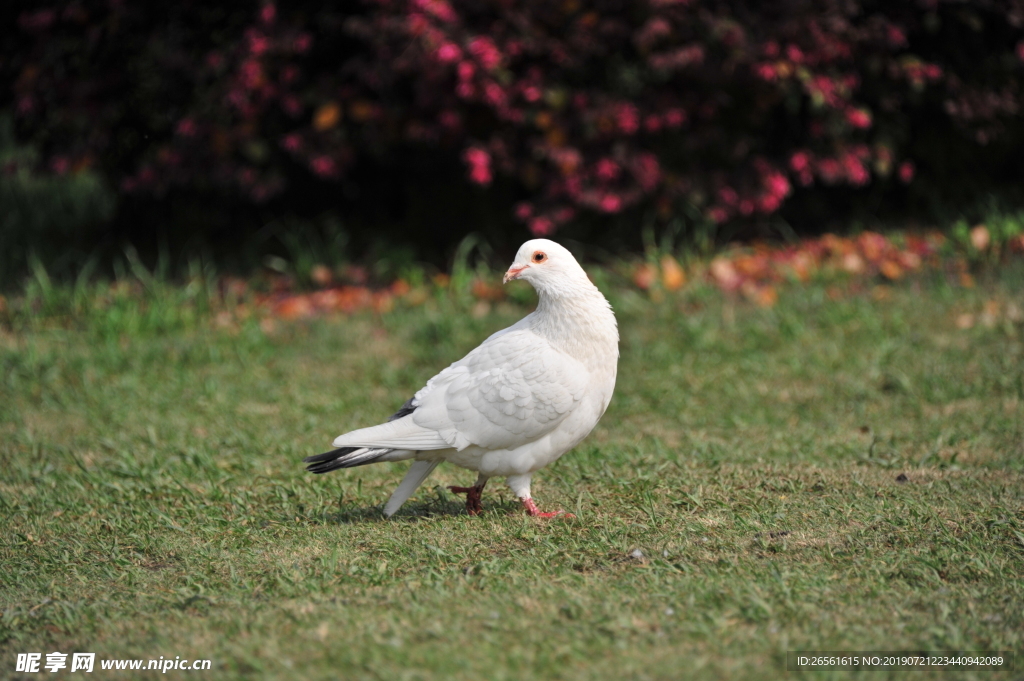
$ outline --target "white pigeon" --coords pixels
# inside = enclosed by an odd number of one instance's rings
[[[556,460],[587,436],[607,409],[616,383],[619,331],[610,305],[568,250],[551,240],[537,239],[524,243],[502,281],[521,279],[530,283],[540,295],[536,310],[510,327],[492,335],[470,353],[435,376],[385,423],[345,433],[332,442],[339,449],[306,458],[309,472],[318,473],[372,463],[411,460],[415,461],[385,506],[384,515],[390,518],[443,460],[479,473],[473,487],[450,487],[451,491],[467,494],[467,511],[474,516],[481,511],[481,493],[489,477],[503,476],[530,516],[553,517],[564,512],[542,513],[531,498],[530,486],[533,473]]]

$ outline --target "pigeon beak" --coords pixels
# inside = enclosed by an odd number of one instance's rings
[[[509,281],[517,279],[523,271],[529,267],[529,265],[513,265],[505,274],[503,278],[503,284],[507,284]]]

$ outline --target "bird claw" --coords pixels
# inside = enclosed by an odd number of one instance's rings
[[[483,488],[475,486],[471,487],[452,486],[448,486],[448,489],[455,494],[466,494],[466,506],[468,514],[475,516],[482,513],[482,508],[481,497]]]
[[[534,517],[545,518],[545,519],[561,517],[564,518],[573,518],[577,517],[574,514],[566,512],[563,510],[559,510],[555,512],[541,512],[537,513]]]
[[[554,512],[541,512],[532,499],[532,498],[527,497],[520,499],[528,515],[532,517],[544,518],[547,519],[559,517],[570,518],[575,518],[575,515],[561,510]]]

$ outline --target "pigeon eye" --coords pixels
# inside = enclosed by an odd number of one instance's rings
[[[539,263],[544,262],[547,258],[546,254],[542,252],[538,251],[533,254],[533,258],[532,258],[535,263]]]

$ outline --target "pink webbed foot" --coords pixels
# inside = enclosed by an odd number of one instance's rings
[[[575,516],[562,510],[554,512],[541,512],[534,502],[531,497],[525,497],[520,499],[528,515],[532,517],[547,518],[563,517],[566,518],[574,518]]]
[[[470,487],[450,486],[447,488],[452,492],[458,494],[466,494],[466,506],[468,514],[474,516],[479,515],[482,511],[482,504],[481,500],[483,485]]]

